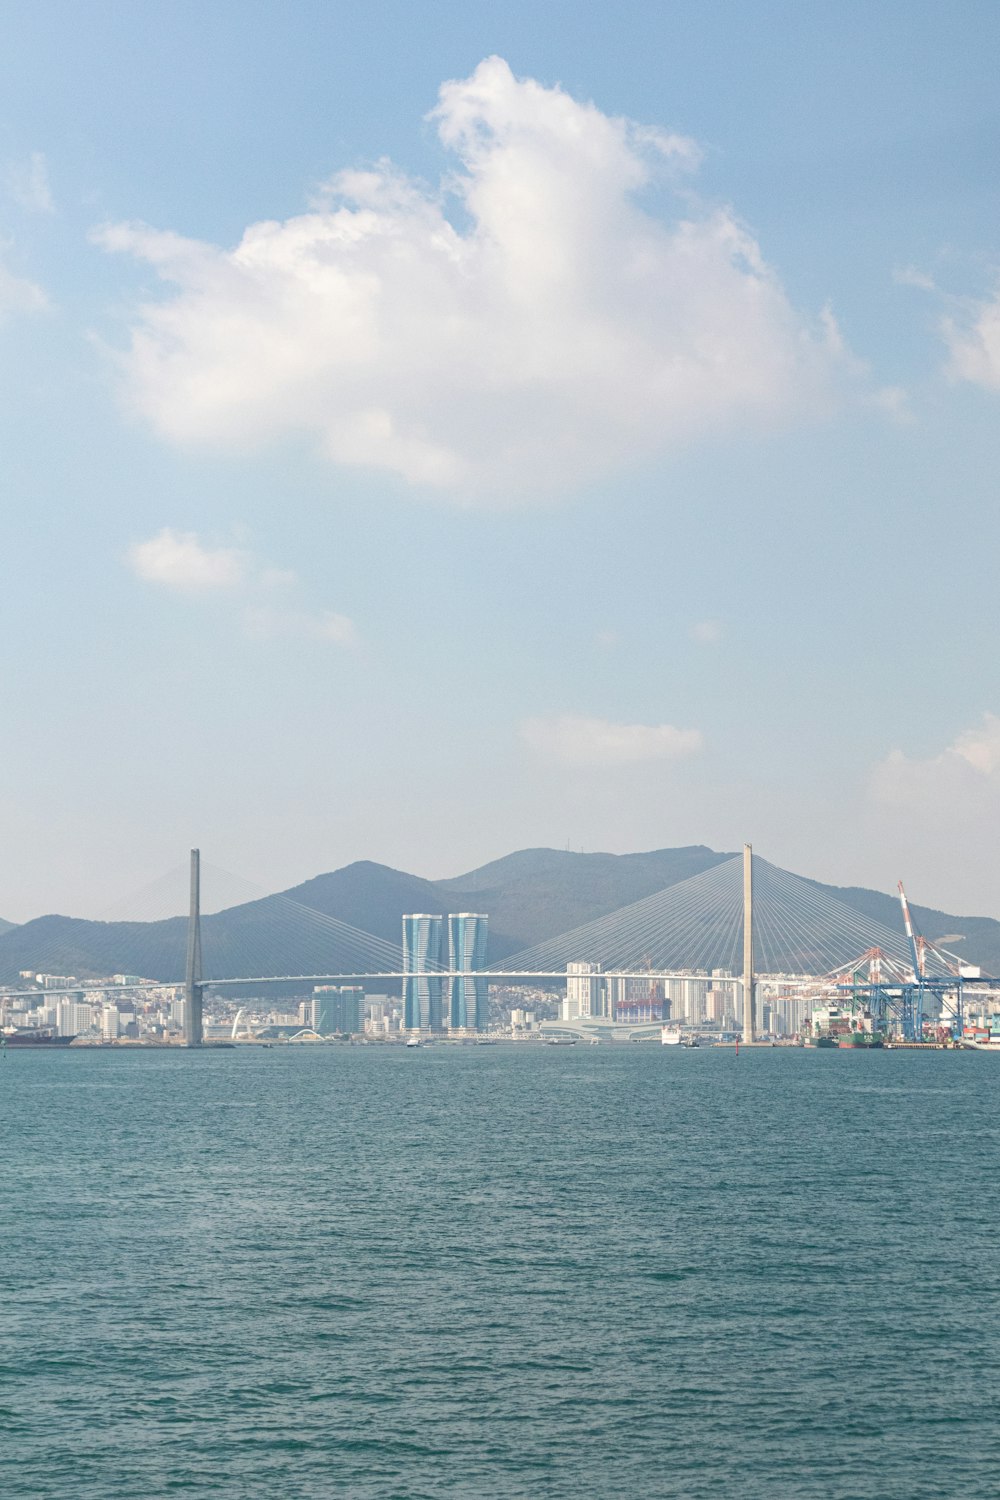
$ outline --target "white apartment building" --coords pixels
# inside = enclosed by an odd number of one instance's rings
[[[567,1013],[562,1017],[566,1020],[572,1020],[599,1017],[604,1014],[604,986],[599,963],[579,961],[567,963],[567,989],[565,1005]]]

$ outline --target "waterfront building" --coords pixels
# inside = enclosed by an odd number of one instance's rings
[[[712,1024],[721,1027],[726,1019],[728,1000],[728,990],[720,986],[707,989],[705,997],[705,1019]]]
[[[606,975],[606,1001],[604,1014],[611,1020],[635,1024],[662,1020],[664,1016],[664,982],[653,975]]]
[[[101,1017],[101,1035],[104,1040],[116,1040],[121,1034],[121,1014],[115,1006],[105,1005],[102,1010]]]
[[[442,1002],[443,980],[437,972],[441,967],[443,916],[430,914],[405,914],[402,919],[403,978],[403,1029],[407,1031],[440,1031],[442,1024]]]
[[[65,1036],[73,1036],[89,1031],[93,1023],[94,1007],[71,996],[59,1001],[56,1009],[58,1034]]]
[[[354,1035],[363,1031],[363,1018],[365,994],[363,986],[342,986],[341,990],[338,1017],[340,1022],[340,1032],[349,1035]]]
[[[365,1031],[374,1034],[385,1033],[388,1029],[388,1020],[390,1013],[390,1005],[388,999],[385,995],[377,995],[368,997],[364,1027]]]
[[[312,1029],[322,1036],[332,1035],[337,1029],[335,1022],[336,1001],[339,1000],[339,986],[317,986],[313,991],[311,1022]]]
[[[568,995],[559,1000],[559,1020],[565,1022],[579,1021],[580,1017],[579,999]]]
[[[604,1014],[604,988],[600,964],[586,961],[577,961],[567,963],[566,1019],[596,1018]]]
[[[448,915],[448,968],[454,971],[468,971],[485,968],[487,953],[488,916],[477,913],[456,913]],[[473,976],[466,973],[453,973],[449,980],[448,1024],[450,1029],[484,1031],[488,1024],[488,981],[485,977]]]
[[[704,977],[698,978],[688,978],[683,981],[683,997],[682,1001],[684,1018],[687,1024],[695,1026],[701,1025],[705,1017],[705,999],[707,987],[707,982]]]
[[[321,1037],[339,1034],[352,1035],[361,1031],[364,990],[362,986],[316,986],[313,992],[313,999],[309,1008],[308,1023]]]
[[[778,1035],[794,1036],[802,1030],[807,1014],[807,1001],[802,997],[795,995],[783,995],[769,999],[771,1022],[771,1030]]]

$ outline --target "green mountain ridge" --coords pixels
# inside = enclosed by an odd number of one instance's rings
[[[522,948],[554,937],[730,859],[733,855],[715,852],[702,845],[622,855],[538,849],[522,850],[455,878],[436,882],[453,900],[457,891],[471,893],[500,929],[518,934]]]
[[[302,905],[394,944],[398,943],[403,912],[484,911],[490,918],[489,960],[496,963],[525,947],[552,938],[734,857],[701,845],[620,855],[576,853],[542,848],[522,850],[450,879],[432,881],[370,861],[359,861],[301,883],[287,891],[202,917],[205,977],[249,973],[264,975],[352,972],[356,961],[347,948],[339,948],[335,929],[311,922],[300,909]],[[92,978],[120,970],[174,983],[183,976],[187,924],[183,915],[156,922],[97,922],[54,914],[0,931],[0,982],[12,984],[21,970],[33,969]],[[988,972],[1000,973],[1000,923],[991,918],[954,916],[931,908],[912,907],[917,928],[930,940],[952,939],[946,945]],[[810,880],[808,884],[902,933],[901,913],[895,896],[859,887],[834,887]]]

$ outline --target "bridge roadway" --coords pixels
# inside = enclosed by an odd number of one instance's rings
[[[672,971],[651,969],[625,970],[614,969],[598,971],[592,975],[570,975],[564,968],[545,971],[533,970],[428,970],[360,971],[351,973],[245,976],[199,979],[201,989],[255,985],[300,983],[304,984],[341,983],[362,981],[416,979],[484,978],[493,982],[513,982],[537,980],[566,982],[567,978],[632,979],[659,981],[711,981],[713,987],[742,984],[742,975],[715,975],[690,971]],[[113,991],[122,996],[152,988],[184,985],[182,979],[168,980],[153,979],[139,985],[116,985],[102,980],[86,980],[61,988],[12,990],[0,988],[0,1002],[17,998],[59,997],[92,990]],[[790,988],[808,988],[831,982],[828,976],[793,976],[756,974],[756,985],[779,985]],[[982,979],[979,983],[1000,985],[1000,980]]]
[[[682,973],[644,969],[640,970],[601,970],[591,974],[567,974],[566,968],[548,971],[526,970],[407,970],[325,975],[296,975],[213,979],[207,978],[200,981],[204,989],[251,983],[309,983],[344,982],[350,980],[483,978],[495,982],[525,980],[556,980],[564,982],[569,978],[585,979],[620,978],[661,981],[674,980],[713,980],[720,984],[740,984],[741,976],[713,976],[706,974]]]
[[[432,978],[445,980],[453,978],[483,978],[493,982],[512,982],[537,980],[566,982],[567,977],[633,979],[660,981],[711,981],[713,987],[742,985],[741,975],[715,975],[690,971],[644,969],[634,970],[601,970],[592,975],[567,975],[566,970],[427,970],[359,971],[350,973],[247,976],[204,978],[198,981],[202,989],[255,985],[301,983],[312,984]],[[113,991],[122,996],[154,987],[181,986],[184,980],[154,980],[138,985],[115,985],[99,980],[86,980],[62,988],[13,990],[0,988],[0,1003],[17,998],[35,998],[74,995],[91,990]],[[809,989],[822,985],[850,988],[842,976],[758,974],[754,976],[756,986]],[[1000,978],[984,976],[962,980],[964,987],[1000,988]],[[929,982],[938,987],[949,982],[946,978]],[[898,983],[882,986],[890,990],[900,987]]]

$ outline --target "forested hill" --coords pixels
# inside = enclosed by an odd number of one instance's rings
[[[203,917],[205,976],[242,973],[277,974],[331,972],[338,955],[329,935],[310,931],[308,922],[290,920],[287,898],[394,944],[399,941],[401,917],[406,912],[482,911],[490,916],[490,961],[497,962],[524,947],[551,938],[715,866],[734,856],[699,845],[621,855],[542,849],[521,850],[457,877],[434,881],[369,861],[360,861],[316,877],[280,894]],[[165,981],[179,980],[183,972],[186,926],[183,916],[157,922],[102,923],[52,914],[18,926],[0,923],[0,982],[12,983],[24,969],[95,977],[121,970]],[[919,930],[992,973],[1000,973],[1000,923],[991,918],[958,916],[915,905],[913,911]],[[812,886],[901,932],[899,901],[892,895],[858,887],[836,888],[811,881]]]

